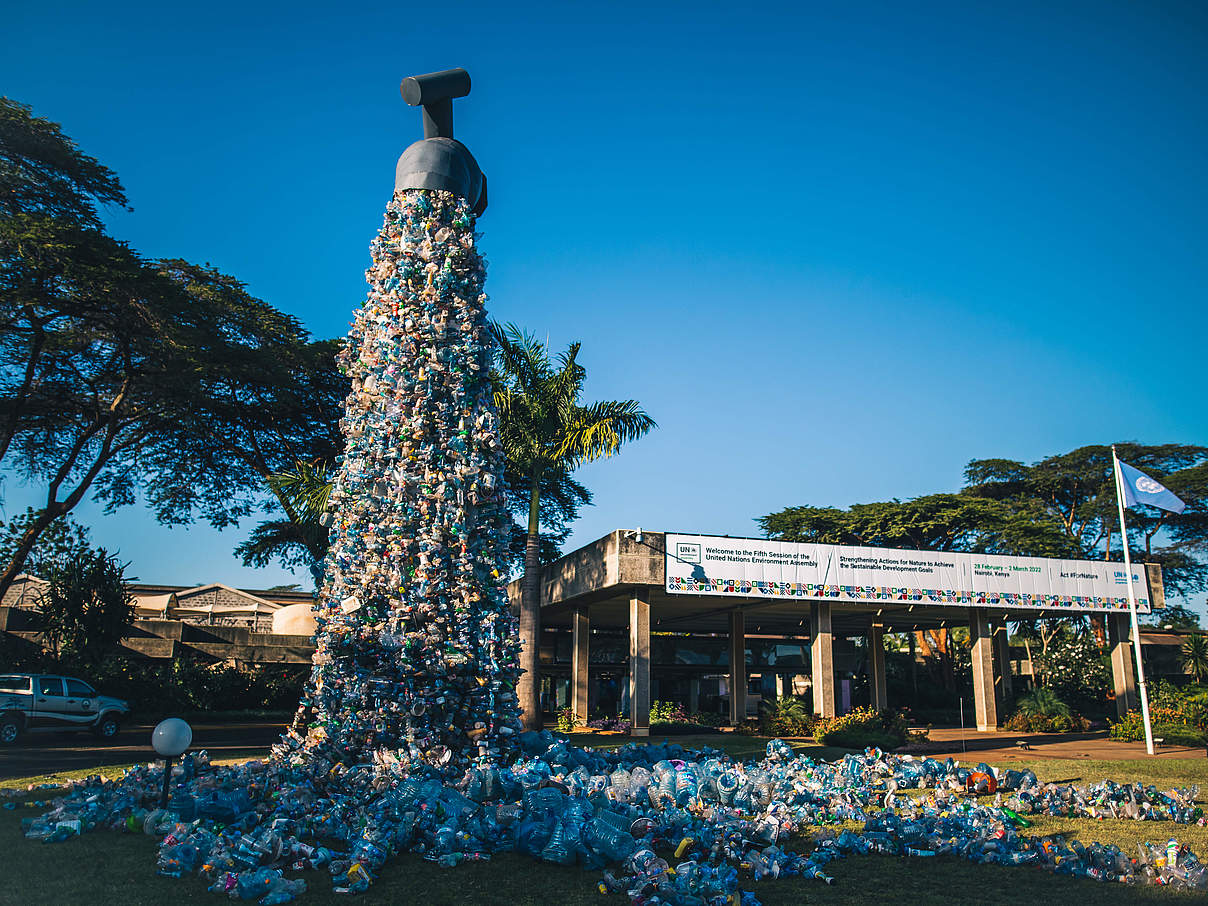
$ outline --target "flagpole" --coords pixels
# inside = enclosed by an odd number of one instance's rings
[[[1151,756],[1155,754],[1147,692],[1147,687],[1144,673],[1135,593],[1132,576],[1130,553],[1125,521],[1125,511],[1122,484],[1122,475],[1115,445],[1112,445],[1113,466],[1126,573],[1129,605],[1139,689],[1147,752]]]

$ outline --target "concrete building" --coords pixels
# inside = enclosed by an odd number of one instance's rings
[[[982,731],[996,730],[1012,686],[1006,624],[1024,615],[1041,619],[1070,614],[1070,607],[1115,607],[1106,613],[1118,710],[1137,706],[1127,610],[1121,613],[1118,597],[1100,605],[1100,599],[1010,594],[970,597],[950,592],[914,594],[915,589],[828,585],[799,597],[775,597],[769,583],[708,584],[707,578],[668,582],[665,533],[617,530],[543,568],[541,580],[543,686],[551,705],[571,708],[578,721],[599,708],[627,711],[634,734],[648,733],[652,699],[678,701],[690,711],[722,709],[734,724],[753,712],[754,695],[809,694],[816,714],[831,717],[848,709],[850,676],[857,667],[867,678],[871,705],[888,707],[883,633],[966,625],[970,631],[976,728]],[[1160,568],[1150,567],[1137,594],[1163,607]],[[671,587],[690,588],[711,588],[710,594],[674,593]],[[519,606],[520,579],[509,584],[509,598]],[[955,556],[913,552],[894,553],[938,559]]]
[[[314,601],[311,592],[288,590],[253,590],[233,588],[222,583],[211,583],[195,586],[136,584],[128,586],[136,602],[136,620],[177,620],[190,624],[247,628],[256,631],[268,631],[273,628],[274,615],[283,608],[301,604],[308,606]],[[22,573],[17,578],[0,605],[19,609],[38,610],[48,585],[47,580]]]

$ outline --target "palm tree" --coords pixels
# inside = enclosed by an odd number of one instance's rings
[[[581,465],[615,454],[624,443],[641,437],[657,425],[634,400],[601,401],[582,406],[579,399],[587,372],[576,360],[581,344],[573,343],[552,362],[546,345],[513,325],[491,325],[497,345],[494,399],[499,414],[502,446],[513,475],[524,475],[530,497],[520,612],[521,666],[523,671],[517,690],[526,728],[537,729],[540,721],[538,644],[540,632],[540,523],[542,486],[551,475],[567,476]]]
[[[286,518],[266,520],[255,527],[247,539],[235,551],[245,565],[264,568],[275,558],[287,566],[307,565],[318,587],[322,574],[322,565],[329,543],[329,532],[325,515],[332,489],[327,463],[320,461],[309,463],[297,461],[293,469],[268,476],[267,484],[286,512]]]
[[[1024,714],[1052,718],[1069,718],[1072,710],[1050,689],[1042,687],[1037,687],[1020,697],[1016,702],[1017,709]]]
[[[1181,663],[1186,673],[1193,676],[1197,684],[1203,683],[1208,674],[1208,636],[1201,634],[1189,635],[1184,641],[1181,650],[1180,657]]]

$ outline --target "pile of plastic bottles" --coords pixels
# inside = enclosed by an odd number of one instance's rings
[[[312,673],[283,747],[317,765],[355,764],[380,751],[409,770],[434,769],[457,778],[473,759],[498,759],[509,754],[519,727],[515,688],[519,642],[504,588],[507,519],[502,478],[504,463],[488,377],[492,351],[484,308],[484,264],[475,247],[474,217],[464,200],[444,191],[410,190],[395,194],[373,246],[368,299],[357,314],[338,362],[352,383],[341,426],[347,444],[334,477],[327,522],[332,536],[316,610],[318,627]]]
[[[159,873],[179,878],[199,872],[210,879],[212,891],[267,904],[287,902],[306,888],[285,871],[327,868],[339,893],[364,892],[391,856],[408,850],[446,867],[514,850],[546,862],[602,870],[601,891],[627,893],[634,903],[710,904],[758,902],[739,888],[740,880],[799,876],[832,883],[827,863],[850,854],[878,853],[910,857],[956,856],[980,863],[1033,866],[1099,880],[1208,889],[1208,872],[1189,849],[1173,839],[1160,848],[1142,844],[1136,859],[1112,846],[1027,835],[1028,814],[1091,814],[1146,821],[1202,822],[1196,788],[1167,790],[1105,782],[1084,787],[1041,783],[1030,773],[870,751],[828,763],[794,756],[787,743],[771,740],[765,758],[738,764],[716,750],[688,751],[677,745],[628,746],[613,750],[582,749],[546,732],[519,734],[520,757],[509,766],[471,766],[455,783],[438,771],[408,773],[400,763],[335,766],[324,774],[280,760],[213,769],[202,754],[180,773],[168,810],[151,809],[162,774],[152,766],[131,771],[120,783],[94,778],[75,784],[50,813],[27,823],[27,835],[52,842],[98,827],[162,835]]]

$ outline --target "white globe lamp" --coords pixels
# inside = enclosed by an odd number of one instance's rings
[[[155,751],[164,758],[164,782],[160,805],[163,810],[167,805],[173,761],[187,750],[192,741],[192,730],[188,723],[178,718],[169,718],[160,722],[154,729],[152,735],[152,745]]]

